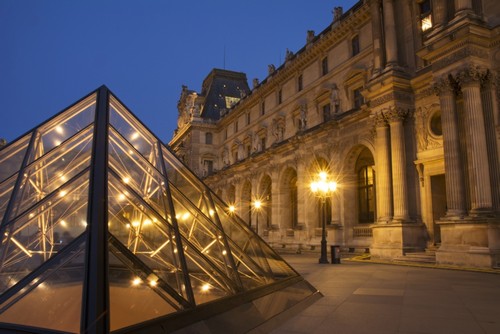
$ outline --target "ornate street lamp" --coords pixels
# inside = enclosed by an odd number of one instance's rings
[[[311,190],[313,194],[321,199],[323,217],[322,218],[322,228],[321,251],[321,255],[319,259],[319,263],[324,264],[328,263],[327,255],[326,236],[326,198],[332,196],[335,191],[337,187],[337,182],[329,180],[329,175],[325,172],[320,172],[318,175],[318,179],[312,182],[310,186]]]

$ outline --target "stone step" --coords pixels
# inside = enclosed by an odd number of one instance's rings
[[[394,258],[395,263],[396,262],[411,262],[426,263],[430,263],[435,264],[436,262],[435,252],[431,252],[427,251],[426,252],[406,253],[405,255]]]

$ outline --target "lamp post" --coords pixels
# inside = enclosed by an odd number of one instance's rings
[[[260,209],[262,205],[261,201],[259,200],[255,200],[253,204],[256,211],[256,232],[258,235],[259,223],[259,221],[258,223]]]
[[[326,198],[332,196],[335,191],[337,187],[337,182],[329,180],[328,174],[325,172],[320,172],[318,175],[318,179],[312,182],[310,186],[311,190],[313,194],[321,199],[322,209],[322,229],[321,250],[321,254],[319,259],[319,263],[324,264],[328,263],[327,255],[326,226]]]

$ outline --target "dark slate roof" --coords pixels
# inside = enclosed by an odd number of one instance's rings
[[[248,86],[246,74],[241,72],[237,72],[219,69],[213,69],[205,79],[202,86],[201,96],[205,97],[205,103],[202,110],[201,117],[207,119],[218,120],[221,116],[221,110],[226,109],[230,109],[231,105],[241,99],[243,94],[245,96],[251,92]]]

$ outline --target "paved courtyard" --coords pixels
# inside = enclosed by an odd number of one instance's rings
[[[399,333],[403,334],[430,333],[469,333],[473,334],[482,333],[500,334],[500,274],[381,264],[342,261],[342,265],[317,264],[318,254],[298,254],[282,256],[312,284],[321,291],[324,297],[274,330],[272,334],[295,333],[311,333],[358,334],[365,333],[382,334]]]

